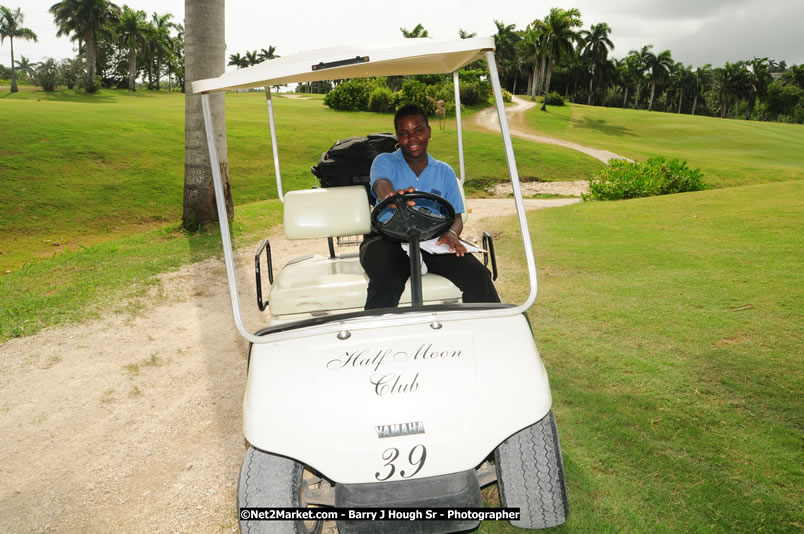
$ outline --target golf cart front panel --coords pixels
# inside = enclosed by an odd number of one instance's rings
[[[402,326],[378,331],[362,330],[252,346],[243,412],[245,437],[256,448],[293,458],[312,467],[337,483],[369,483],[429,477],[474,469],[509,435],[542,419],[550,409],[551,399],[547,375],[538,354],[526,317],[520,316]]]

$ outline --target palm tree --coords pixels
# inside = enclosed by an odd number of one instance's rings
[[[739,62],[733,63],[727,62],[723,67],[714,69],[713,74],[714,88],[717,94],[719,101],[721,118],[725,118],[730,105],[734,104],[736,109],[741,97],[747,94],[748,80],[748,73],[743,62]]]
[[[792,65],[789,69],[785,69],[781,79],[784,84],[795,85],[804,90],[804,64],[799,65]]]
[[[31,62],[29,58],[27,58],[23,55],[20,55],[20,59],[16,61],[16,70],[22,72],[25,76],[30,78],[34,74],[35,70],[39,63],[35,62]]]
[[[554,65],[563,57],[574,53],[574,44],[579,40],[578,33],[573,29],[582,26],[580,11],[576,8],[566,10],[559,8],[552,8],[543,21],[535,21],[543,28],[547,67],[544,92],[545,98],[549,92],[552,73]],[[541,111],[546,111],[546,102],[542,103]]]
[[[156,65],[156,90],[160,90],[160,83],[163,60],[171,55],[172,51],[171,46],[171,38],[170,33],[172,29],[176,29],[177,25],[169,20],[174,16],[170,14],[159,15],[154,11],[151,22],[152,27],[151,40],[151,50],[155,53]]]
[[[72,40],[79,40],[79,50],[82,42],[86,44],[87,90],[93,92],[98,89],[95,84],[96,60],[98,45],[98,35],[104,26],[115,21],[118,17],[121,8],[107,0],[64,0],[52,5],[49,10],[54,17],[57,28],[57,36],[68,35],[73,35]]]
[[[459,37],[460,39],[464,39],[473,38],[477,36],[477,32],[471,32],[471,33],[466,31],[461,28],[459,28]]]
[[[248,66],[252,66],[261,63],[262,61],[259,56],[258,50],[252,51],[246,51],[245,55],[246,61],[247,59]]]
[[[185,97],[185,154],[183,223],[186,228],[193,228],[218,220],[200,95],[195,95],[188,92]],[[185,74],[187,82],[219,76],[225,71],[225,45],[224,0],[185,0],[185,38],[186,57]],[[209,96],[218,157],[222,178],[228,217],[232,218],[233,210],[229,183],[225,120],[224,93],[216,93]]]
[[[506,25],[503,21],[493,20],[498,32],[494,33],[495,49],[495,60],[497,64],[501,83],[509,89],[513,86],[508,83],[510,75],[514,74],[517,55],[517,44],[521,38],[515,30],[515,24]]]
[[[14,65],[15,63],[13,42],[14,38],[29,40],[38,41],[37,35],[29,28],[22,27],[24,20],[24,16],[19,8],[12,10],[0,5],[0,45],[7,37],[9,38],[11,53],[11,70],[12,74],[11,85],[11,92],[18,92],[17,81],[17,74]]]
[[[688,90],[691,90],[695,84],[695,76],[691,66],[686,66],[679,62],[674,65],[672,72],[672,80],[673,88],[678,91],[678,100],[677,113],[681,114],[684,93]]]
[[[625,108],[627,107],[629,89],[632,84],[636,84],[638,81],[637,71],[641,68],[641,63],[639,57],[634,54],[630,54],[620,60],[619,70],[621,71],[620,80],[623,86],[623,102],[622,107]]]
[[[177,85],[181,88],[181,92],[185,92],[184,83],[184,28],[181,24],[177,24],[177,35],[171,39],[170,45],[171,53],[168,63],[168,82],[170,90],[170,79],[171,73],[175,75]]]
[[[400,30],[405,38],[425,38],[429,37],[428,32],[421,23],[418,23],[413,30],[408,30],[400,27]]]
[[[748,107],[745,119],[749,121],[757,100],[760,108],[763,100],[767,95],[768,87],[772,80],[769,70],[768,58],[760,58],[754,57],[750,62],[749,82],[751,87],[748,102]]]
[[[128,82],[129,90],[133,92],[136,88],[135,80],[137,72],[136,61],[138,45],[144,46],[148,29],[148,25],[146,21],[146,13],[141,10],[134,10],[124,4],[118,26],[119,38],[129,47],[128,60]]]
[[[632,72],[634,79],[636,82],[635,99],[633,109],[637,109],[640,98],[640,95],[646,67],[645,63],[646,59],[646,55],[650,52],[652,45],[647,45],[642,47],[639,51],[635,50],[631,50],[629,53],[629,57],[633,57],[632,64],[634,69]]]
[[[226,66],[234,66],[239,69],[239,68],[243,68],[248,67],[248,60],[239,53],[229,55],[229,61]]]
[[[697,68],[693,74],[694,79],[695,93],[692,110],[692,115],[695,115],[695,111],[697,106],[697,101],[700,94],[706,91],[712,80],[712,68],[710,63]]]
[[[263,61],[276,59],[281,57],[281,56],[276,55],[276,47],[270,44],[268,50],[262,48],[258,54],[259,62],[263,62]]]
[[[527,28],[521,40],[517,44],[518,54],[524,64],[532,67],[528,77],[528,88],[527,93],[531,96],[531,100],[535,100],[535,95],[541,87],[541,80],[539,67],[540,59],[543,71],[545,55],[542,53],[544,48],[543,32],[541,26],[531,24]]]
[[[587,105],[591,105],[591,101],[593,92],[593,82],[595,78],[595,72],[597,67],[606,63],[609,50],[614,50],[614,45],[608,36],[611,30],[607,23],[600,23],[595,25],[591,25],[589,30],[582,30],[578,33],[583,40],[582,45],[581,56],[587,58],[591,63],[591,75],[589,81],[589,93]]]
[[[662,83],[668,75],[674,64],[669,50],[665,50],[657,55],[648,49],[643,57],[645,68],[650,72],[651,94],[649,104],[648,111],[652,111],[653,104],[655,95],[655,91],[657,84]],[[647,47],[652,49],[652,44]]]

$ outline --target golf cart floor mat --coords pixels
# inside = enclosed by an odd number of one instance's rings
[[[476,473],[473,469],[453,474],[410,480],[361,484],[335,484],[335,501],[337,507],[366,508],[378,507],[397,508],[478,508],[482,506],[482,499]],[[396,519],[389,521],[378,520],[372,521],[338,520],[339,534],[370,534],[388,532],[407,534],[429,534],[459,532],[472,529],[478,526],[479,520],[457,520],[443,521],[437,520],[417,521]]]

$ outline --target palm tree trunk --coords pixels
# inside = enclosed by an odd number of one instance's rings
[[[694,117],[696,111],[698,96],[698,92],[696,89],[696,93],[694,99],[692,110],[692,114]]]
[[[541,56],[541,66],[537,80],[537,84],[536,93],[547,94],[543,92],[543,87],[547,69],[547,54]]]
[[[529,95],[531,94],[532,88],[534,81],[534,79],[533,72],[529,72],[528,75],[528,80],[526,94]]]
[[[136,49],[132,44],[129,51],[129,90],[133,92],[136,90],[135,84],[136,66]]]
[[[531,91],[531,100],[535,100],[535,96],[539,93],[541,87],[541,83],[543,70],[539,70],[539,63],[538,58],[534,65],[533,74],[534,82]],[[542,63],[544,63],[544,59],[542,57]]]
[[[548,63],[546,76],[545,83],[544,95],[543,104],[540,111],[546,111],[546,99],[549,92],[551,80],[552,71],[553,67],[553,57],[551,54]]]
[[[625,109],[627,105],[627,101],[629,89],[627,85],[625,85],[624,88],[624,95],[622,108]]]
[[[640,97],[641,89],[641,81],[637,83],[637,84],[633,109],[637,109],[638,103]]]
[[[13,43],[13,37],[9,36],[11,52],[11,93],[18,92],[17,81],[17,75],[15,67]]]
[[[86,45],[87,73],[87,88],[92,92],[97,89],[95,86],[96,62],[96,41],[94,33],[90,31],[87,38]]]
[[[186,228],[218,220],[200,96],[187,91],[185,98],[185,167],[183,221]],[[219,76],[225,71],[225,25],[224,0],[185,0],[185,47],[186,51],[185,84],[197,80]],[[209,95],[218,157],[221,167],[228,217],[234,216],[229,186],[224,99],[224,93]]]
[[[157,56],[156,80],[156,90],[159,91],[160,89],[161,63],[161,54],[160,52]]]
[[[593,88],[594,68],[593,67],[592,73],[592,77],[590,77],[589,86],[589,93],[588,98],[587,105],[591,105],[592,94]]]
[[[680,114],[681,112],[682,101],[683,93],[683,87],[680,91],[679,98],[678,109],[677,113]]]
[[[652,111],[652,106],[654,101],[655,91],[655,85],[656,87],[655,81],[651,81],[651,94],[649,104],[648,111]]]

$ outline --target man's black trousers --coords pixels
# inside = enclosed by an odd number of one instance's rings
[[[374,234],[366,237],[360,247],[360,261],[369,278],[365,310],[397,306],[410,274],[410,258],[399,244]],[[461,290],[463,302],[467,303],[500,302],[489,271],[479,260],[470,254],[459,257],[454,254],[445,254],[435,255],[423,251],[421,256],[429,272],[445,277]]]

